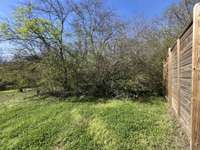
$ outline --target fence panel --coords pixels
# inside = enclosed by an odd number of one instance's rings
[[[176,113],[177,115],[178,113],[178,89],[177,91],[178,85],[178,66],[177,51],[177,45],[175,44],[176,45],[172,48],[171,52],[172,50],[171,55],[171,67],[172,71],[171,73],[172,77],[171,75],[172,85],[172,106],[174,110]]]
[[[169,47],[168,56],[165,60],[163,73],[165,89],[166,89],[166,96],[172,109],[176,115],[182,126],[188,136],[189,140],[190,140],[191,150],[200,150],[200,2],[194,6],[194,13],[193,20],[184,31],[178,39],[176,44],[171,49]]]
[[[184,127],[185,128],[188,135],[189,137],[191,134],[191,107],[192,89],[192,36],[193,26],[191,25],[187,31],[185,33],[180,39],[180,80],[180,120],[181,120]]]

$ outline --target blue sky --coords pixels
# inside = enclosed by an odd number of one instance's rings
[[[142,15],[146,18],[150,19],[152,18],[161,16],[163,14],[167,7],[169,7],[171,4],[179,2],[179,0],[107,0],[107,3],[109,7],[114,8],[117,12],[119,14],[123,17],[128,18],[128,19],[138,15]]]
[[[106,4],[110,7],[116,10],[117,13],[123,17],[128,18],[130,18],[137,15],[144,15],[144,17],[151,18],[158,16],[160,16],[168,6],[180,0],[105,0]],[[12,10],[15,6],[21,2],[23,2],[23,0],[0,0],[0,16],[8,16],[11,14]]]
[[[130,19],[131,20],[135,17],[139,15],[140,16],[142,16],[147,19],[150,19],[161,16],[163,14],[167,7],[174,3],[176,3],[181,0],[105,0],[107,6],[114,9],[117,13],[120,16],[126,19]],[[13,8],[14,8],[20,3],[24,1],[22,0],[0,0],[0,17],[10,17],[12,13]],[[0,53],[9,54],[3,50],[2,51],[2,47],[3,49],[10,46],[9,45],[8,43],[0,43]]]

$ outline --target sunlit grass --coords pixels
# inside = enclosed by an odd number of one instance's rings
[[[167,149],[171,150],[175,149],[180,150],[184,145],[183,141],[175,134],[177,133],[175,124],[170,119],[166,110],[166,103],[160,98],[154,98],[145,103],[125,100],[108,100],[107,102],[89,101],[80,101],[76,102],[76,98],[72,98],[64,100],[60,100],[52,97],[48,98],[34,96],[34,92],[20,93],[16,91],[8,91],[4,92],[0,92],[0,149],[4,150],[11,149],[39,149],[43,150],[50,149],[72,149],[76,150],[93,149],[93,150],[102,149],[114,150],[117,149],[122,150],[126,149],[143,150],[148,150],[156,149],[161,150]]]

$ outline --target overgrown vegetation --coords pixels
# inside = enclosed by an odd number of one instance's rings
[[[46,93],[61,96],[80,96],[82,95],[100,97],[133,97],[155,95],[162,95],[162,61],[168,49],[184,27],[191,19],[192,6],[197,2],[194,0],[182,0],[179,4],[170,6],[166,12],[164,17],[152,21],[134,20],[130,23],[116,15],[114,11],[106,7],[103,1],[99,0],[84,0],[76,2],[65,0],[35,0],[30,3],[25,3],[17,8],[12,19],[2,20],[0,27],[0,41],[9,41],[15,48],[15,56],[11,61],[7,62],[1,61],[0,72],[0,82],[4,85],[8,83],[13,84],[22,91],[23,88],[30,87],[38,88],[38,93]]]
[[[22,93],[14,91],[5,91],[0,93],[0,149],[25,149],[68,149],[72,150],[83,149],[106,149],[111,150],[120,149],[127,149],[142,150],[140,149],[176,150],[187,149],[188,144],[183,141],[183,134],[178,134],[179,130],[170,119],[166,111],[166,105],[162,100],[162,98],[149,98],[147,102],[136,102],[125,99],[118,100],[114,99],[108,99],[106,103],[104,99],[99,99],[69,98],[64,101],[50,97],[46,98],[42,97],[37,97],[34,92]]]

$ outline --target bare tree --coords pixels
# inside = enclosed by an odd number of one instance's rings
[[[182,32],[178,29],[182,28],[181,29],[185,27],[192,19],[193,8],[196,3],[200,1],[198,0],[182,0],[177,4],[172,4],[168,9],[165,14],[165,18],[166,16],[169,23],[171,26],[175,26],[175,30],[178,30],[178,32]]]
[[[79,44],[86,53],[89,51],[95,53],[104,50],[106,50],[113,39],[115,38],[124,31],[124,25],[117,17],[112,10],[105,8],[102,1],[98,0],[91,1],[87,0],[82,2],[81,2],[72,6],[72,8],[76,15],[75,16],[73,20],[73,24],[74,30],[76,36]]]
[[[25,54],[26,56],[31,55],[41,55],[42,57],[47,56],[55,57],[54,60],[57,60],[57,66],[53,65],[63,73],[59,76],[62,78],[61,82],[65,91],[67,88],[67,77],[66,56],[68,55],[72,55],[67,45],[69,34],[67,29],[69,17],[71,11],[68,6],[68,2],[64,2],[60,0],[37,0],[32,3],[26,3],[19,7],[17,9],[15,13],[15,18],[12,20],[5,21],[1,24],[0,41],[9,41],[15,44],[20,54]],[[44,62],[48,62],[49,66],[52,66],[53,60]]]

